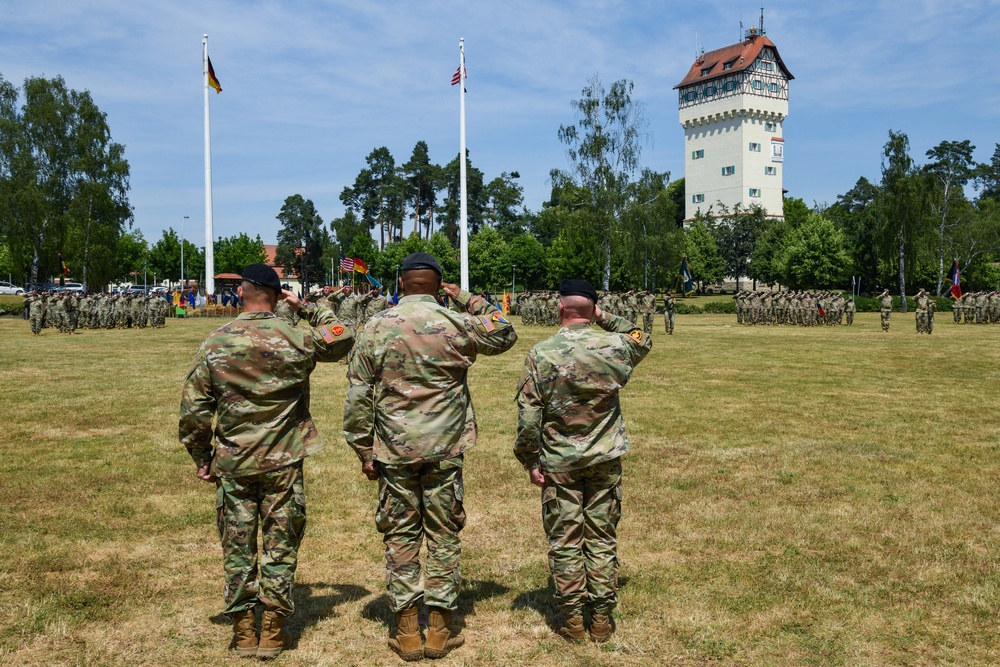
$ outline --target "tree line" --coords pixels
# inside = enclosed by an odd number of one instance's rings
[[[550,196],[536,211],[526,208],[515,168],[488,179],[466,152],[470,272],[472,287],[485,290],[554,288],[564,276],[582,276],[596,285],[614,290],[674,287],[683,257],[700,288],[731,277],[796,289],[847,288],[856,276],[865,292],[886,285],[901,293],[923,287],[944,293],[952,259],[957,258],[968,289],[995,288],[1000,281],[1000,143],[988,164],[975,163],[970,141],[943,141],[925,154],[923,165],[912,158],[906,133],[890,131],[877,184],[863,177],[833,203],[806,205],[801,199],[785,198],[783,217],[770,217],[759,207],[744,209],[718,204],[684,222],[685,181],[644,166],[641,155],[649,137],[642,102],[633,98],[633,83],[621,79],[608,87],[595,75],[572,102],[573,122],[559,127],[556,135],[567,148],[568,168],[550,170]],[[151,245],[132,226],[134,214],[128,201],[129,165],[89,92],[70,91],[62,79],[28,78],[20,89],[0,78],[0,273],[16,273],[34,283],[57,272],[60,251],[83,281],[100,286],[142,271],[171,280],[180,279],[181,240],[172,228]],[[432,163],[426,141],[417,141],[408,159],[400,164],[385,145],[366,155],[355,180],[340,193],[344,214],[325,224],[313,202],[299,194],[288,196],[278,213],[276,263],[308,286],[327,282],[343,256],[363,258],[376,278],[392,280],[404,255],[421,249],[438,256],[449,280],[458,280],[460,155],[443,165]],[[242,234],[215,242],[216,272],[234,272],[265,257],[262,240]],[[184,240],[185,276],[202,277],[204,270],[203,249]]]

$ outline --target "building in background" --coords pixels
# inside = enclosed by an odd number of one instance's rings
[[[762,15],[760,26],[747,30],[744,41],[699,55],[684,79],[677,85],[680,122],[685,132],[685,219],[690,221],[699,211],[706,213],[720,203],[730,209],[738,206],[745,209],[759,204],[769,216],[783,216],[783,169],[784,147],[783,124],[788,114],[788,82],[794,78],[785,66],[774,44],[764,33]]]

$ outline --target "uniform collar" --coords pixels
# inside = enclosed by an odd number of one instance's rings
[[[425,294],[414,295],[404,296],[399,299],[399,303],[417,302],[420,301],[432,303],[438,303],[437,299],[434,296]]]

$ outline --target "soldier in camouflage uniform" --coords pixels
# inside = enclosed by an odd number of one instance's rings
[[[849,326],[853,325],[854,316],[856,312],[856,307],[853,294],[851,297],[849,297],[844,306],[844,313],[845,311],[847,325]]]
[[[671,290],[667,289],[665,293],[664,298],[664,314],[665,330],[667,335],[673,335],[675,316],[675,300]]]
[[[290,291],[283,292],[276,271],[263,263],[246,267],[239,292],[246,309],[237,319],[211,333],[200,347],[184,385],[180,409],[179,438],[194,460],[199,479],[216,483],[217,523],[223,549],[226,612],[234,622],[233,646],[240,656],[275,657],[289,645],[283,619],[294,611],[292,592],[298,549],[306,526],[303,459],[323,448],[309,409],[309,377],[318,362],[334,361],[347,354],[353,343],[353,331],[336,320],[329,309],[303,303]],[[295,327],[272,312],[282,298],[311,325]],[[263,554],[258,574],[257,523],[261,522]],[[258,640],[254,608],[259,602],[264,607]],[[213,417],[216,421],[213,452]]]
[[[918,334],[923,333],[929,333],[928,328],[928,313],[927,313],[929,298],[925,291],[921,288],[915,297],[915,313],[916,331]]]
[[[878,297],[880,308],[881,327],[884,332],[888,332],[892,307],[892,298],[889,294],[889,290],[885,289]]]
[[[30,301],[29,312],[29,318],[32,334],[39,335],[41,330],[45,307],[44,297],[37,294],[33,294]]]
[[[400,288],[405,294],[396,306],[374,316],[359,336],[348,369],[348,384],[343,423],[346,440],[360,458],[364,475],[380,483],[375,526],[384,537],[388,597],[397,622],[390,634],[389,647],[406,661],[442,657],[464,643],[464,637],[450,630],[451,614],[456,608],[460,581],[460,533],[465,523],[462,473],[464,452],[475,444],[477,429],[467,382],[468,369],[480,354],[497,355],[511,348],[518,338],[511,324],[488,301],[442,281],[441,266],[433,256],[423,252],[408,255],[401,264]],[[417,617],[417,604],[423,599],[429,609],[426,645],[422,646]],[[440,305],[435,296],[440,288],[465,312],[460,313]],[[425,535],[428,542],[422,575],[419,554]]]
[[[656,309],[656,297],[654,293],[649,290],[645,290],[639,297],[639,304],[642,315],[643,327],[644,332],[648,335],[652,334],[653,323],[653,319]]]
[[[593,287],[584,280],[567,280],[562,282],[560,312],[562,327],[556,334],[534,346],[527,356],[518,389],[518,432],[514,447],[515,456],[528,471],[531,483],[542,487],[542,520],[549,542],[549,565],[555,588],[555,601],[563,617],[558,633],[574,642],[585,638],[583,614],[586,607],[591,612],[590,637],[598,643],[609,640],[614,630],[610,615],[617,602],[617,526],[621,511],[621,458],[630,448],[622,418],[618,392],[628,381],[634,369],[651,349],[651,338],[627,319],[607,314],[596,307],[597,295]],[[592,329],[592,321],[605,331]]]

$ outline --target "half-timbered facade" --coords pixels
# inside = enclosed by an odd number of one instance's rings
[[[785,66],[774,44],[756,28],[748,31],[743,42],[703,54],[695,61],[687,75],[677,86],[680,123],[685,129],[685,179],[686,199],[685,216],[688,220],[720,203],[731,209],[737,205],[745,209],[758,204],[771,216],[783,216],[782,178],[784,151],[783,124],[788,112],[788,82],[794,78]]]

